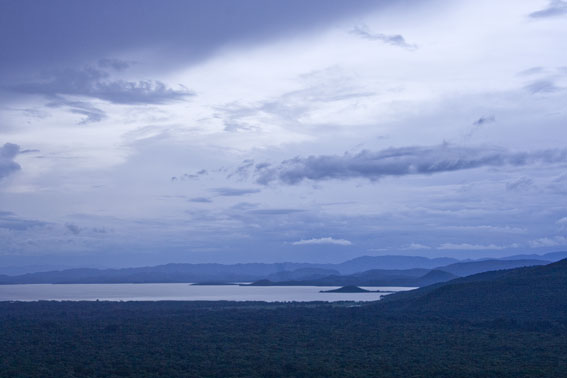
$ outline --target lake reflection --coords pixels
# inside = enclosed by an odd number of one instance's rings
[[[232,301],[252,301],[283,302],[296,301],[300,302],[311,301],[373,301],[378,300],[387,293],[320,293],[321,290],[337,289],[337,286],[327,287],[299,286],[247,286],[227,285],[217,286],[181,284],[66,284],[0,285],[0,301],[24,301],[55,300],[78,301],[82,300],[129,301],[187,300],[192,301],[202,300],[211,301],[223,300]],[[398,291],[413,289],[402,287],[362,287],[369,290]]]

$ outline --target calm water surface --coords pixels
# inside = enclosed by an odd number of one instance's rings
[[[290,301],[330,301],[375,301],[388,294],[380,293],[320,293],[319,290],[330,290],[338,287],[288,286],[272,286],[268,287],[225,285],[221,286],[193,285],[184,283],[180,284],[56,284],[0,285],[0,301],[15,301],[64,300],[69,301],[92,300],[121,301],[149,301],[172,300],[209,300],[285,302]],[[413,289],[404,287],[363,287],[369,290],[399,291]]]

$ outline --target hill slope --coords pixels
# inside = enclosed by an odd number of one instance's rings
[[[439,270],[451,273],[453,275],[462,277],[489,271],[508,269],[531,266],[544,265],[551,263],[550,261],[532,259],[498,260],[490,259],[492,260],[486,260],[466,262],[460,262],[437,268]]]
[[[503,318],[532,321],[547,320],[567,320],[567,259],[549,265],[488,272],[426,287],[408,292],[395,294],[387,297],[376,305],[382,312],[413,314],[473,320],[488,320]]]

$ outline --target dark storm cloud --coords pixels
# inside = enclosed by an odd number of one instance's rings
[[[464,170],[483,167],[520,166],[537,163],[567,163],[567,150],[546,150],[531,152],[511,152],[501,148],[483,147],[460,147],[446,144],[429,147],[420,146],[396,148],[391,148],[379,151],[363,151],[356,154],[346,153],[342,155],[324,155],[304,157],[297,157],[282,162],[275,166],[254,170],[257,183],[268,184],[272,182],[281,182],[285,184],[296,184],[306,179],[315,181],[335,179],[342,180],[357,178],[365,178],[373,181],[388,176],[401,176],[421,174],[432,174]]]
[[[236,188],[224,187],[222,188],[216,188],[212,190],[215,193],[219,196],[241,196],[249,194],[253,194],[261,191],[258,189],[244,189]]]
[[[390,35],[379,33],[372,33],[366,25],[360,25],[353,28],[350,33],[365,39],[376,41],[380,41],[387,44],[396,46],[412,50],[417,49],[417,45],[413,44],[408,44],[405,40],[403,36],[398,34],[394,35]]]
[[[340,19],[367,12],[388,2],[381,0],[361,0],[354,2],[339,0],[319,0],[315,1],[293,0],[282,1],[272,0],[197,0],[193,1],[171,0],[157,2],[153,0],[108,0],[90,1],[56,0],[47,1],[20,0],[0,2],[0,50],[2,54],[3,76],[15,71],[37,71],[37,67],[54,67],[65,61],[72,66],[114,55],[118,52],[139,50],[144,48],[159,49],[162,67],[170,67],[205,59],[217,50],[230,44],[262,42],[268,39],[326,26]],[[120,62],[103,61],[103,65],[120,68]]]
[[[533,18],[544,18],[558,16],[567,14],[567,2],[559,0],[551,0],[547,8],[531,13],[529,16]]]
[[[11,143],[5,143],[0,149],[0,179],[1,179],[21,169],[20,165],[14,161],[14,158],[20,153],[20,149],[19,145]]]
[[[24,93],[44,95],[50,97],[61,95],[76,95],[96,98],[118,104],[161,104],[183,99],[194,94],[186,88],[173,89],[168,87],[161,81],[145,80],[135,82],[122,80],[111,80],[108,72],[92,67],[85,67],[80,69],[70,68],[50,71],[39,81],[20,84],[12,86],[11,89]],[[57,99],[53,102],[58,104]]]

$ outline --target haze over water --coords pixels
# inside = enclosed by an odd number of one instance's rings
[[[96,300],[113,301],[158,301],[171,300],[214,301],[222,300],[231,301],[251,301],[282,302],[295,301],[299,302],[316,301],[373,301],[378,300],[387,293],[320,293],[321,290],[330,290],[338,287],[290,286],[273,286],[269,287],[257,286],[217,285],[193,285],[184,283],[176,284],[68,284],[0,285],[0,301],[33,301],[46,300],[69,301],[92,301]],[[363,287],[369,290],[394,291],[407,290],[412,288],[392,287]]]

